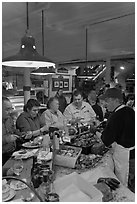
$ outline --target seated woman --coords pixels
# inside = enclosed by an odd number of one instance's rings
[[[42,134],[43,132],[47,130],[47,128],[45,124],[42,128],[42,126],[39,114],[38,115],[39,107],[40,105],[38,101],[34,99],[29,99],[25,105],[24,108],[24,112],[20,114],[18,118],[17,119],[16,124],[16,128],[20,130],[21,132],[25,132],[27,133],[25,139],[29,139],[33,137],[35,137]]]
[[[42,113],[41,117],[41,121],[43,125],[45,125],[45,123],[48,128],[51,127],[55,127],[61,129],[63,129],[64,125],[64,118],[63,114],[59,111],[59,102],[57,98],[55,97],[51,97],[48,102],[47,105],[47,107],[48,109]]]

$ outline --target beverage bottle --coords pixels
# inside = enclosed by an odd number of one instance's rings
[[[50,143],[50,138],[48,134],[47,134],[43,136],[42,148],[44,152],[45,151],[50,152],[50,145],[51,141]]]
[[[55,141],[55,149],[59,149],[59,134],[55,134],[55,139],[54,137]]]
[[[65,135],[68,136],[69,135],[68,126],[68,121],[65,117],[64,121],[64,125]]]
[[[43,197],[46,202],[47,200],[47,196],[50,191],[50,186],[49,177],[47,172],[41,171],[42,182],[40,186],[40,191],[42,195],[42,197]]]

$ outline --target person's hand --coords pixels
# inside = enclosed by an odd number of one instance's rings
[[[41,131],[41,132],[48,131],[48,128],[45,124],[41,129],[40,127]]]
[[[99,178],[97,182],[98,183],[102,182],[107,184],[112,190],[116,190],[116,188],[118,188],[120,184],[120,182],[114,178]]]
[[[33,132],[31,131],[27,131],[25,137],[25,139],[31,139],[33,135]]]
[[[72,125],[73,124],[81,122],[81,120],[83,120],[85,118],[77,117],[75,118],[70,121]]]
[[[13,133],[10,137],[10,141],[14,142],[14,140],[15,142],[18,137],[19,139],[19,136],[14,134]]]

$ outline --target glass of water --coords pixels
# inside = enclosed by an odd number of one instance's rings
[[[14,159],[13,168],[13,172],[17,175],[19,176],[23,169],[23,162],[21,158],[19,157],[15,157]]]

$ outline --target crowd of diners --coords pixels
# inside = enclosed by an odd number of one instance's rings
[[[113,88],[107,87],[102,94],[97,94],[95,89],[90,90],[87,98],[83,98],[82,92],[78,89],[74,89],[72,93],[72,97],[68,105],[62,89],[58,90],[54,97],[49,98],[45,97],[43,92],[37,93],[36,99],[29,99],[25,105],[22,113],[17,117],[16,112],[10,100],[6,97],[2,95],[2,166],[11,157],[12,153],[20,148],[18,144],[18,139],[23,138],[23,142],[28,141],[38,136],[49,132],[49,127],[55,127],[59,129],[64,130],[67,121],[71,126],[78,125],[90,125],[96,127],[105,119],[107,119],[107,122],[103,132],[100,138],[102,141],[102,145],[113,148],[113,159],[115,167],[115,173],[119,180],[125,185],[132,191],[135,192],[135,112],[134,108],[135,102],[133,97],[126,99],[125,95],[122,92],[120,87],[115,87]],[[47,104],[47,109],[40,113],[40,109],[41,104]]]

